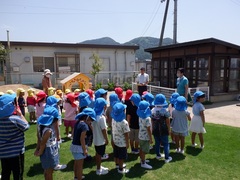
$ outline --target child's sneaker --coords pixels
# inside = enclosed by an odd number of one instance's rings
[[[145,163],[149,163],[150,161],[151,160],[145,159]],[[141,158],[140,160],[140,164],[142,162]]]
[[[182,150],[178,153],[183,154],[184,154],[184,150]]]
[[[109,171],[108,170],[110,169],[102,166],[101,165],[101,169]]]
[[[195,147],[198,145],[195,143],[190,146]]]
[[[104,154],[101,158],[101,160],[105,160],[109,158],[109,155],[108,154]]]
[[[168,162],[172,161],[172,157],[169,156],[168,159],[165,159],[165,163],[170,163]]]
[[[165,154],[159,154],[161,155],[158,155],[157,154],[156,159],[160,160],[158,159],[161,159],[165,157]]]
[[[144,163],[145,164],[141,163],[141,167],[147,169],[152,169],[152,166],[148,165],[150,164]]]
[[[123,168],[122,170],[118,169],[118,173],[123,174],[125,174],[129,172],[129,169]]]
[[[69,138],[73,135],[70,134],[68,134],[67,137]]]
[[[201,148],[199,149],[204,149],[204,145],[199,147]]]
[[[66,168],[68,166],[66,165],[62,164],[64,165],[59,164],[53,169],[56,170],[62,170]]]
[[[124,162],[123,167],[124,168],[126,168],[126,164]],[[119,165],[117,164],[116,163],[116,168],[119,169]]]
[[[177,153],[180,153],[181,152],[180,149],[176,148],[178,149],[175,149],[176,154]]]
[[[108,174],[108,170],[104,169],[101,167],[101,169],[96,171],[96,174],[99,175],[103,175]]]

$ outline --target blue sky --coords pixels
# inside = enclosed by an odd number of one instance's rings
[[[103,37],[110,37],[119,42],[123,43],[137,37],[146,36],[159,37],[160,33],[165,5],[167,3],[160,3],[160,0],[63,0],[0,0],[0,40],[6,40],[6,30],[10,30],[10,41],[65,42],[73,43]],[[178,0],[178,42],[183,42],[205,38],[214,37],[226,41],[240,45],[240,0]],[[172,37],[173,31],[173,0],[170,0],[170,4],[164,37]]]

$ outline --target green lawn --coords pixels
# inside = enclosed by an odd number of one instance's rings
[[[106,153],[110,154],[110,158],[102,163],[104,167],[109,167],[110,173],[104,176],[97,176],[95,172],[96,168],[94,160],[91,162],[85,162],[83,171],[87,179],[137,179],[141,178],[146,179],[204,179],[239,179],[240,173],[240,129],[221,125],[207,124],[206,125],[207,134],[205,134],[205,149],[201,150],[198,148],[194,148],[190,147],[190,135],[186,139],[185,155],[182,155],[174,153],[174,147],[171,147],[171,155],[174,160],[166,165],[163,160],[156,160],[153,149],[146,157],[150,160],[149,164],[153,166],[153,170],[146,170],[140,167],[139,159],[138,155],[129,154],[128,159],[126,162],[127,166],[131,171],[125,175],[118,174],[116,169],[113,169],[115,165],[113,161],[112,149],[109,144],[107,148]],[[42,170],[39,158],[33,155],[36,145],[36,125],[31,125],[30,129],[26,133],[26,142],[25,165],[24,179],[43,180],[43,170]],[[63,180],[69,180],[73,179],[73,159],[69,149],[71,141],[63,135],[64,131],[64,127],[62,125],[61,130],[62,137],[66,141],[61,145],[60,154],[60,162],[65,164],[69,167],[62,171],[54,171],[54,179]],[[89,151],[90,155],[94,155],[94,148],[90,146]]]

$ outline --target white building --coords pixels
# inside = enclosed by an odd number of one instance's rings
[[[4,72],[4,63],[7,67],[5,72],[1,75],[5,77],[0,78],[0,84],[16,83],[27,84],[37,87],[41,86],[42,74],[44,69],[49,68],[53,73],[52,81],[54,87],[60,86],[60,81],[69,75],[75,72],[81,72],[91,77],[90,73],[93,60],[93,53],[97,53],[102,60],[104,68],[97,77],[97,81],[106,84],[109,82],[113,82],[119,84],[126,82],[131,82],[134,75],[135,67],[135,52],[138,48],[138,46],[112,45],[81,44],[34,42],[10,42],[10,63],[6,62],[0,64],[0,72]],[[7,41],[2,42],[2,44],[7,48]]]

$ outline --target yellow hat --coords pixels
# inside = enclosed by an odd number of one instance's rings
[[[70,89],[66,89],[65,92],[65,94],[67,94],[71,92],[71,90]]]
[[[76,89],[75,88],[74,93],[78,93],[82,91],[80,89]]]
[[[11,90],[7,90],[6,93],[11,95],[15,93],[14,91],[10,89]]]
[[[48,96],[51,96],[55,94],[55,90],[57,90],[53,87],[49,87],[48,90]]]
[[[4,92],[0,92],[0,96],[4,95]]]
[[[28,95],[29,97],[33,97],[34,95],[35,90],[31,88],[27,90]]]
[[[61,95],[63,93],[62,90],[58,89],[56,92],[57,95]]]
[[[21,95],[19,94],[24,92],[26,91],[22,88],[18,88],[17,91],[17,96]]]

